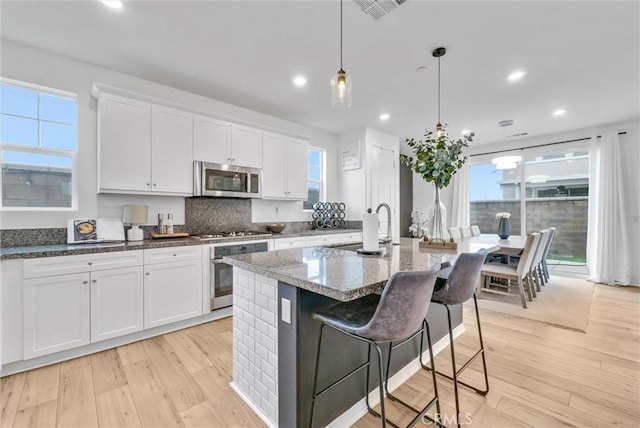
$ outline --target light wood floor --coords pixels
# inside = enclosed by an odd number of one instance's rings
[[[191,427],[251,427],[264,425],[230,388],[232,348],[231,319],[225,319],[66,362],[2,378],[1,383],[2,426],[54,427],[116,427],[133,426],[156,427],[182,426]],[[607,426],[640,427],[640,339],[640,289],[597,286],[586,335],[533,321],[487,312],[481,314],[489,368],[491,392],[485,397],[461,388],[462,421],[478,427],[603,427]],[[396,391],[398,396],[419,406],[430,396],[430,378],[426,371],[421,371]],[[466,331],[456,342],[459,359],[473,352],[477,342],[473,312],[465,311]],[[450,382],[440,378],[438,385],[445,415],[450,416],[454,413],[453,389]],[[387,401],[389,417],[398,422],[407,422],[411,417]],[[436,358],[438,369],[450,371],[449,349]],[[463,374],[468,381],[481,382],[481,375],[475,364]],[[379,420],[367,415],[358,422],[359,427],[379,426]]]

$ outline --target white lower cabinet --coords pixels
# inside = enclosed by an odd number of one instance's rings
[[[143,330],[143,266],[130,267],[132,268],[117,269],[94,272],[91,275],[91,343]]]
[[[24,261],[23,298],[23,358],[28,359],[143,330],[143,251],[132,251],[30,259]]]
[[[174,262],[159,262],[155,264],[145,265],[144,284],[144,328],[150,328],[202,315],[202,263],[200,246],[177,248],[166,248],[145,250],[145,261],[152,260],[165,260],[164,254],[178,260]]]
[[[85,345],[90,343],[89,309],[90,305],[90,273],[78,273],[51,277],[44,277],[25,280],[23,284],[24,296],[24,358],[27,359]]]

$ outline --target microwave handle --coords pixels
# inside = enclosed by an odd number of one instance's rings
[[[203,172],[203,167],[202,162],[194,161],[193,168],[193,196],[203,196],[203,179],[204,181]]]
[[[245,184],[246,192],[249,193],[251,192],[251,178],[252,174],[251,173],[247,173],[246,176],[246,182]]]

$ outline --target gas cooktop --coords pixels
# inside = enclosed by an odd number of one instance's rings
[[[256,237],[258,238],[263,237],[267,238],[272,236],[270,232],[252,231],[231,231],[229,232],[217,232],[209,234],[195,235],[199,238],[204,241],[209,241],[225,239],[234,238],[239,238]]]

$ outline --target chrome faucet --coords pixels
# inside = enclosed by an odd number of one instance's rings
[[[380,203],[376,209],[376,214],[378,214],[381,208],[385,207],[387,211],[387,233],[386,237],[381,240],[381,242],[386,244],[389,245],[393,242],[392,235],[391,212],[390,206],[388,204],[384,203]]]

